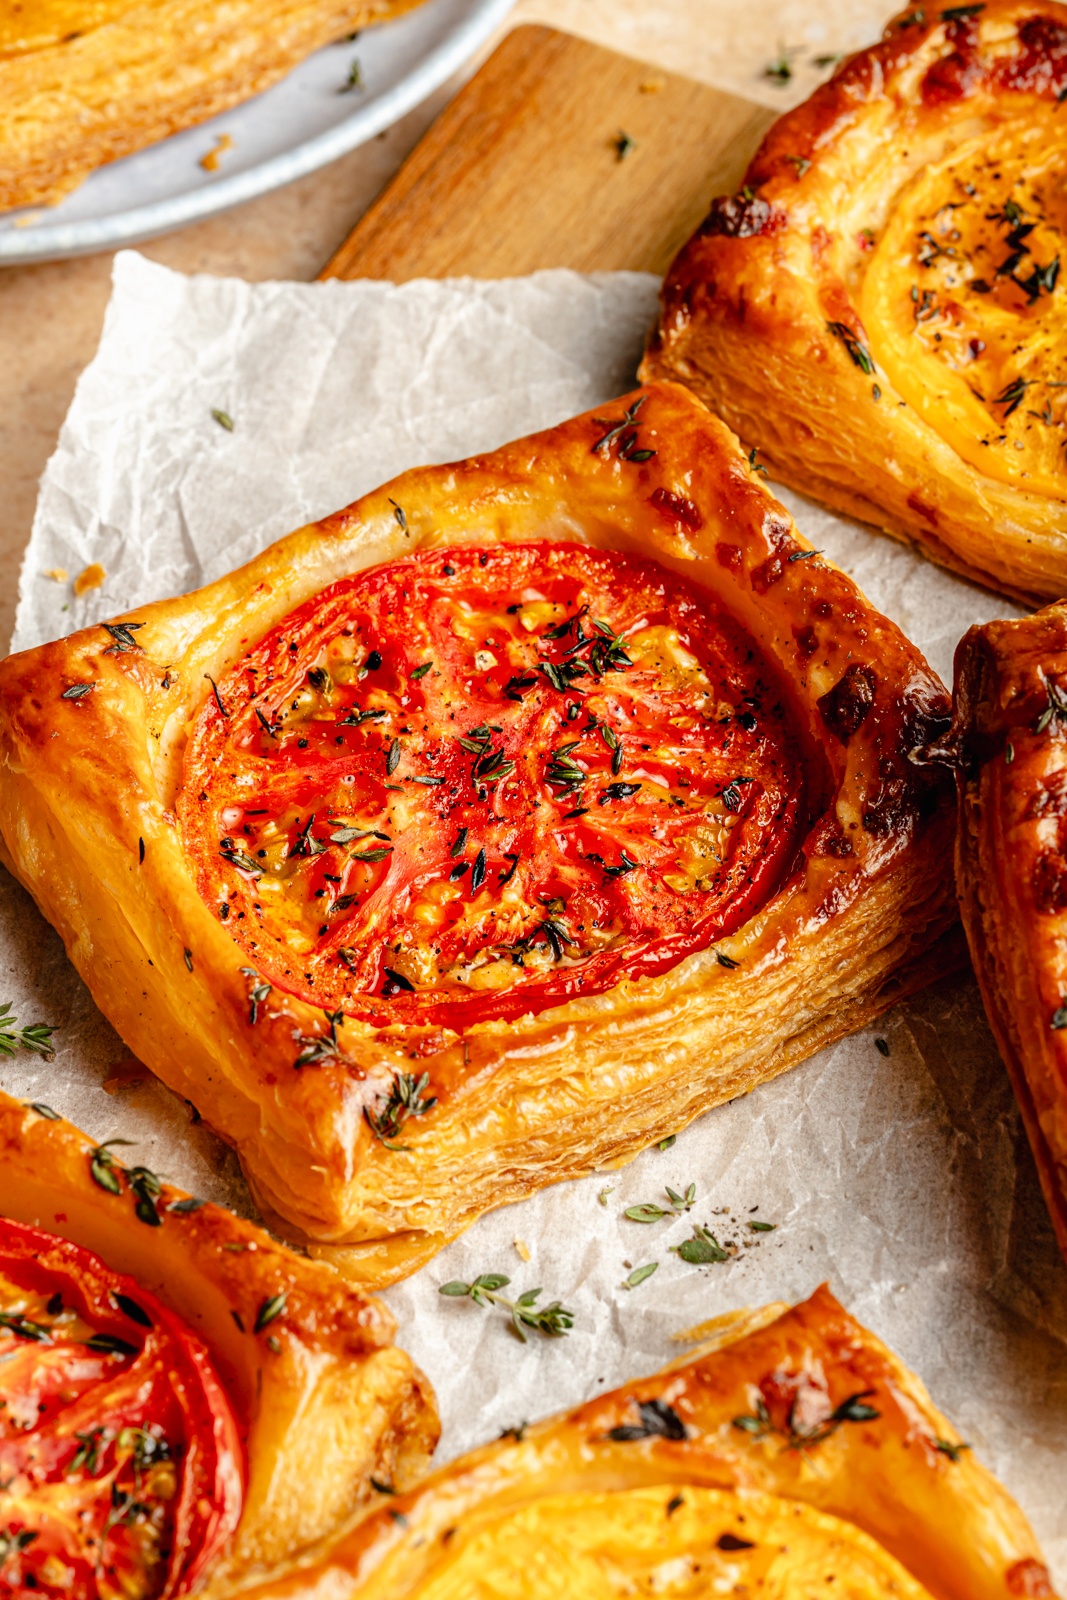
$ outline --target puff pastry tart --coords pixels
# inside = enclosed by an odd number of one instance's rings
[[[1067,7],[1052,0],[987,0],[983,5],[912,7],[889,24],[882,42],[848,59],[808,101],[773,125],[736,195],[720,200],[669,271],[643,374],[686,381],[764,458],[775,477],[922,547],[935,561],[1007,592],[1050,599],[1067,591],[1067,354],[1061,269],[1067,222],[1060,178],[1067,156]]]
[[[825,1287],[792,1310],[777,1304],[717,1320],[715,1339],[684,1361],[595,1399],[568,1414],[520,1429],[452,1463],[400,1498],[381,1505],[300,1574],[254,1589],[260,1600],[450,1600],[491,1594],[497,1600],[561,1597],[747,1595],[787,1600],[1005,1600],[1054,1594],[1039,1549],[1022,1513],[933,1406],[923,1386],[883,1344],[847,1314]]]
[[[364,1282],[388,1281],[416,1265],[486,1209],[631,1155],[872,1017],[954,959],[954,941],[930,950],[956,916],[951,881],[952,796],[943,770],[916,767],[908,753],[946,724],[947,696],[919,655],[838,570],[805,545],[724,426],[682,388],[665,384],[479,459],[412,472],[320,524],[298,531],[215,585],[0,664],[0,828],[6,858],[58,930],[101,1007],[138,1055],[236,1145],[261,1204],[325,1245],[361,1242]]]
[[[200,1592],[220,1598],[336,1528],[374,1492],[372,1482],[409,1483],[425,1467],[439,1431],[432,1392],[406,1355],[393,1347],[390,1314],[344,1283],[330,1267],[299,1257],[250,1224],[174,1190],[146,1168],[120,1164],[115,1141],[98,1147],[44,1105],[23,1105],[0,1093],[0,1482],[0,1595],[37,1593],[75,1600],[141,1600]]]
[[[224,6],[204,0],[23,0],[0,8],[0,209],[57,202],[96,168],[219,113],[269,87],[313,51],[359,28],[410,10],[420,0],[228,0]]]
[[[1060,603],[1019,621],[1001,621],[970,629],[956,650],[953,746],[959,760],[960,821],[956,857],[957,881],[964,924],[987,1012],[1018,1099],[1061,1251],[1067,1256],[1067,973],[1067,604]]]

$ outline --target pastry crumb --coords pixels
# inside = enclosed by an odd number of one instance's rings
[[[199,164],[204,171],[213,172],[218,170],[222,155],[233,148],[233,138],[227,134],[223,134],[217,137],[214,148],[200,158]]]
[[[662,76],[655,76],[642,81],[639,87],[640,92],[644,94],[652,94],[660,92],[666,85],[666,79]]]
[[[46,578],[59,583],[65,582],[68,577],[67,569],[63,567],[54,567],[56,568],[45,569],[42,574]]]
[[[112,1095],[146,1081],[149,1076],[148,1069],[138,1060],[132,1057],[112,1064],[109,1076],[104,1080],[102,1086],[105,1092]]]
[[[88,591],[98,588],[103,584],[106,574],[104,567],[98,563],[91,563],[84,568],[74,581],[74,592],[77,597]],[[65,570],[62,578],[66,577]]]
[[[520,1237],[515,1237],[513,1241],[514,1247],[519,1256],[524,1263],[529,1262],[531,1258],[531,1253],[527,1244]]]

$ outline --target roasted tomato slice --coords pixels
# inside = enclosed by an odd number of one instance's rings
[[[111,1271],[92,1253],[34,1228],[0,1219],[0,1594],[64,1596],[68,1600],[123,1600],[182,1595],[191,1589],[237,1526],[244,1500],[242,1451],[236,1423],[204,1345],[176,1316],[130,1278]]]
[[[289,616],[233,667],[207,700],[190,739],[179,809],[185,843],[197,862],[201,893],[232,932],[261,978],[321,1007],[381,1023],[438,1021],[451,1027],[538,1010],[572,996],[597,994],[624,977],[655,973],[736,929],[775,888],[792,855],[804,816],[803,763],[779,689],[749,635],[708,595],[653,562],[568,543],[546,542],[425,552],[339,581]]]

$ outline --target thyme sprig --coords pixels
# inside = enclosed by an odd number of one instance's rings
[[[302,1047],[300,1053],[294,1063],[294,1068],[298,1069],[308,1065],[339,1057],[342,1053],[337,1034],[338,1028],[344,1024],[344,1014],[341,1009],[334,1012],[323,1011],[329,1028],[326,1033],[313,1036],[302,1036],[299,1041]]]
[[[732,1426],[754,1438],[763,1438],[773,1434],[784,1438],[786,1449],[804,1451],[832,1436],[845,1423],[860,1423],[879,1419],[882,1413],[865,1403],[874,1390],[867,1389],[848,1396],[825,1419],[809,1424],[802,1420],[798,1412],[799,1394],[792,1401],[785,1426],[781,1428],[773,1422],[762,1394],[757,1394],[754,1412],[732,1418]]]
[[[95,1477],[98,1470],[101,1450],[106,1447],[108,1430],[103,1425],[97,1425],[83,1432],[75,1432],[74,1436],[79,1442],[79,1447],[71,1460],[68,1471],[74,1473],[84,1470],[89,1477]]]
[[[394,1143],[409,1119],[427,1114],[437,1103],[437,1096],[426,1095],[430,1080],[428,1072],[424,1072],[418,1077],[408,1073],[395,1073],[388,1095],[377,1112],[364,1107],[364,1116],[374,1136],[388,1149],[402,1151],[409,1147]]]
[[[634,422],[647,396],[641,395],[627,409],[622,419],[611,419],[593,418],[596,425],[606,430],[592,447],[591,453],[595,454],[608,452],[611,446]]]
[[[548,784],[559,788],[565,793],[580,789],[588,780],[588,773],[573,760],[570,753],[578,747],[581,740],[574,740],[559,746],[551,754],[545,776],[545,780]]]
[[[539,1308],[535,1304],[542,1292],[541,1287],[526,1291],[513,1300],[498,1292],[510,1284],[510,1278],[502,1274],[483,1274],[469,1283],[457,1279],[439,1287],[439,1294],[450,1297],[468,1297],[481,1307],[498,1306],[508,1312],[513,1330],[521,1342],[527,1343],[526,1329],[533,1330],[550,1337],[564,1336],[573,1326],[575,1315],[558,1301]]]
[[[992,404],[1006,406],[1003,416],[1004,420],[1013,413],[1023,401],[1027,390],[1036,380],[1028,380],[1018,377],[1006,385],[998,395],[994,397]]]
[[[35,1024],[20,1027],[12,1014],[13,1002],[7,1002],[0,1006],[0,1054],[11,1056],[20,1048],[51,1059],[55,1053],[55,1048],[51,1041],[51,1036],[56,1030],[55,1025]]]
[[[254,1026],[258,1022],[259,1008],[265,1002],[272,990],[272,985],[267,981],[254,969],[250,967],[241,967],[240,972],[250,980],[248,992],[249,1008],[249,1023]]]

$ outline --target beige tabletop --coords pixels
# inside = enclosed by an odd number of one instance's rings
[[[876,39],[891,9],[883,0],[518,0],[506,26],[535,21],[547,23],[640,58],[782,109],[803,98],[829,70],[825,59]],[[95,350],[109,291],[111,253],[69,261],[0,271],[0,615],[0,642],[9,640],[14,615],[19,563],[33,516],[37,482],[54,444],[79,373]],[[233,211],[140,246],[147,256],[180,270],[260,279],[313,279],[458,86],[456,80],[380,137],[317,173]],[[789,77],[769,77],[767,69],[785,57]]]

